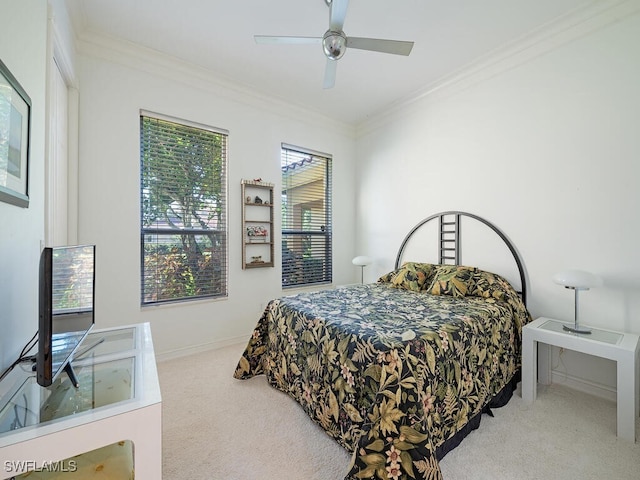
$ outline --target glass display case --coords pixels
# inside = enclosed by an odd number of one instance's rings
[[[154,352],[149,323],[94,331],[86,337],[77,351],[72,364],[80,385],[75,388],[67,375],[63,373],[48,387],[39,386],[29,363],[18,364],[0,384],[0,458],[3,462],[0,478],[12,477],[57,461],[61,461],[103,447],[128,441],[134,445],[133,454],[136,478],[161,479],[161,398]]]
[[[22,428],[33,426],[113,404],[133,398],[134,390],[134,376],[135,356],[99,363],[87,363],[74,367],[81,386],[76,389],[66,375],[61,375],[48,387],[42,387],[37,384],[35,376],[30,376],[20,385],[15,393],[4,405],[0,411],[0,435]]]

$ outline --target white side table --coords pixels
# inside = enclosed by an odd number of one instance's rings
[[[563,322],[549,318],[541,317],[523,327],[522,374],[522,398],[525,403],[532,403],[536,400],[537,388],[537,346],[538,342],[617,361],[617,436],[635,443],[636,436],[635,427],[640,410],[638,402],[640,392],[636,369],[640,347],[639,336],[635,334],[608,331],[594,328],[591,334],[579,334],[563,330]]]
[[[136,480],[156,480],[162,478],[162,405],[155,358],[149,323],[93,331],[85,341],[89,345],[98,338],[104,340],[82,359],[73,362],[81,387],[75,390],[66,376],[61,376],[50,388],[37,385],[29,364],[25,370],[18,365],[0,384],[0,478],[17,475],[36,468],[42,468],[44,462],[55,462],[124,440],[131,440],[135,446],[133,451]]]

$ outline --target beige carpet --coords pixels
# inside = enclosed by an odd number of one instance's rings
[[[349,455],[310,420],[292,399],[270,387],[263,376],[243,381],[235,380],[231,375],[244,348],[244,344],[162,362],[158,366],[163,399],[163,480],[342,480],[347,471],[350,460]],[[518,390],[507,406],[494,410],[495,418],[484,416],[479,430],[469,435],[457,449],[447,455],[440,463],[445,480],[547,479],[578,480],[640,480],[640,444],[633,444],[615,438],[616,412],[615,404],[558,386],[539,389],[538,401],[532,406],[524,406]]]

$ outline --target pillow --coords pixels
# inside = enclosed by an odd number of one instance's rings
[[[507,303],[516,314],[516,321],[520,327],[525,323],[531,322],[531,316],[523,302],[520,296],[507,280],[497,274],[477,269],[474,275],[473,285],[468,295],[484,298],[490,301],[499,301]]]
[[[436,265],[434,275],[430,284],[427,288],[428,292],[435,295],[449,295],[455,297],[464,297],[473,287],[474,273],[478,270],[474,267],[450,265]]]
[[[392,287],[396,288],[409,290],[418,292],[424,290],[425,285],[429,282],[434,271],[434,265],[428,263],[406,262],[400,268],[380,277],[378,282],[383,283],[390,283]]]
[[[400,269],[396,269],[380,277],[377,281],[379,283],[391,283],[396,274],[400,271]]]
[[[498,300],[505,300],[512,294],[513,288],[503,277],[493,273],[477,269],[474,275],[474,279],[472,287],[468,292],[468,295],[486,298],[492,298]]]

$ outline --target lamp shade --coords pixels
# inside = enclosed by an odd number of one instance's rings
[[[600,287],[603,283],[601,277],[586,271],[578,270],[568,270],[557,273],[553,278],[554,282],[556,283],[570,288],[586,290],[593,287]]]
[[[365,256],[356,256],[352,261],[353,264],[359,266],[366,266],[371,264],[373,260],[369,257]]]

